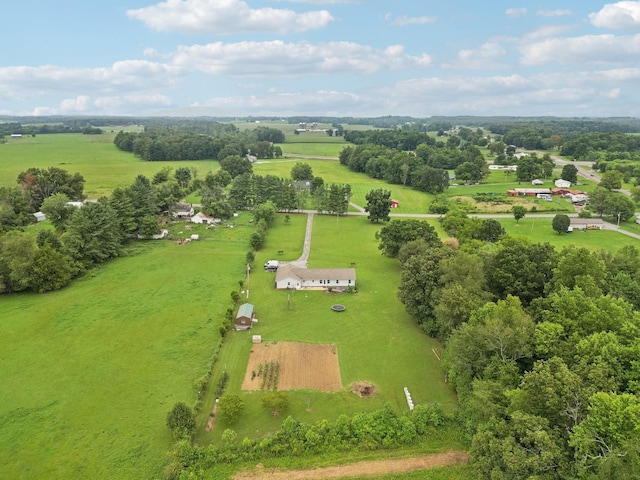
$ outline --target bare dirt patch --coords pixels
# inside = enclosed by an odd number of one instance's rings
[[[242,387],[243,390],[259,390],[261,386],[261,380],[259,376],[254,376],[253,372],[258,372],[260,364],[265,364],[271,362],[279,362],[279,368],[277,390],[290,390],[307,389],[327,392],[338,391],[342,389],[337,350],[335,345],[325,344],[313,344],[294,342],[266,342],[261,344],[253,344]]]
[[[368,398],[374,396],[376,391],[376,388],[374,384],[366,381],[357,381],[359,382],[354,382],[350,385],[349,390],[353,393],[363,398]]]
[[[290,470],[264,469],[261,464],[253,471],[240,472],[234,475],[233,480],[310,480],[333,479],[403,473],[443,466],[447,466],[468,463],[471,459],[465,451],[452,451],[417,457],[400,459],[358,462],[351,464],[303,470]]]

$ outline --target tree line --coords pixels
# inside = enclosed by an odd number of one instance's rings
[[[450,136],[446,142],[436,142],[431,136],[428,141],[417,145],[414,151],[402,151],[384,146],[370,144],[344,148],[339,155],[340,163],[347,166],[350,170],[365,173],[373,178],[385,180],[389,183],[409,186],[417,190],[433,194],[442,193],[449,185],[449,170],[455,170],[456,180],[463,181],[478,182],[488,174],[488,168],[481,152],[477,146],[464,143],[456,136]]]
[[[458,417],[471,434],[473,465],[483,478],[537,478],[552,479],[575,478],[635,478],[640,470],[640,451],[636,443],[640,426],[640,306],[640,250],[628,245],[613,253],[572,246],[559,251],[548,243],[535,243],[506,236],[498,227],[453,210],[444,217],[441,224],[451,237],[441,242],[433,227],[420,220],[392,220],[379,231],[380,249],[384,254],[398,258],[402,269],[398,296],[426,334],[437,337],[446,347],[443,359],[449,382],[456,388],[462,408]]]
[[[246,157],[249,153],[259,158],[276,158],[282,156],[282,149],[273,143],[284,143],[284,135],[281,130],[264,127],[259,127],[252,131],[242,132],[237,131],[229,132],[224,130],[215,135],[210,135],[178,129],[150,129],[143,132],[128,132],[120,131],[114,139],[114,143],[120,150],[132,153],[142,159],[148,161],[191,160],[216,159],[221,161],[230,156]]]

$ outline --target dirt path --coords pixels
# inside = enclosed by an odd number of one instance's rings
[[[465,463],[469,462],[470,458],[465,451],[452,451],[417,457],[390,460],[366,461],[343,465],[303,470],[288,470],[266,469],[258,467],[252,471],[239,472],[232,479],[237,480],[314,480],[335,479],[400,473]]]

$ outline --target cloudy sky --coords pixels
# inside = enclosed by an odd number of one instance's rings
[[[163,114],[231,116],[262,115],[409,116],[462,115],[640,116],[640,0],[606,3],[590,0],[539,1],[535,2],[461,0],[457,2],[414,0],[167,0],[155,3],[151,0],[19,0],[2,5],[2,35],[4,47],[0,56],[0,115],[84,114],[89,115],[140,115]]]

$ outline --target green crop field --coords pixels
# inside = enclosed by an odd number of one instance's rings
[[[112,261],[62,290],[44,295],[28,294],[5,295],[0,298],[0,458],[3,479],[38,478],[58,479],[81,478],[161,478],[166,454],[172,440],[165,423],[166,414],[178,400],[192,404],[195,397],[194,380],[203,375],[219,337],[219,328],[224,311],[230,304],[229,294],[242,276],[250,228],[239,226],[233,229],[198,230],[204,239],[182,247],[167,240],[135,243],[129,256]]]

